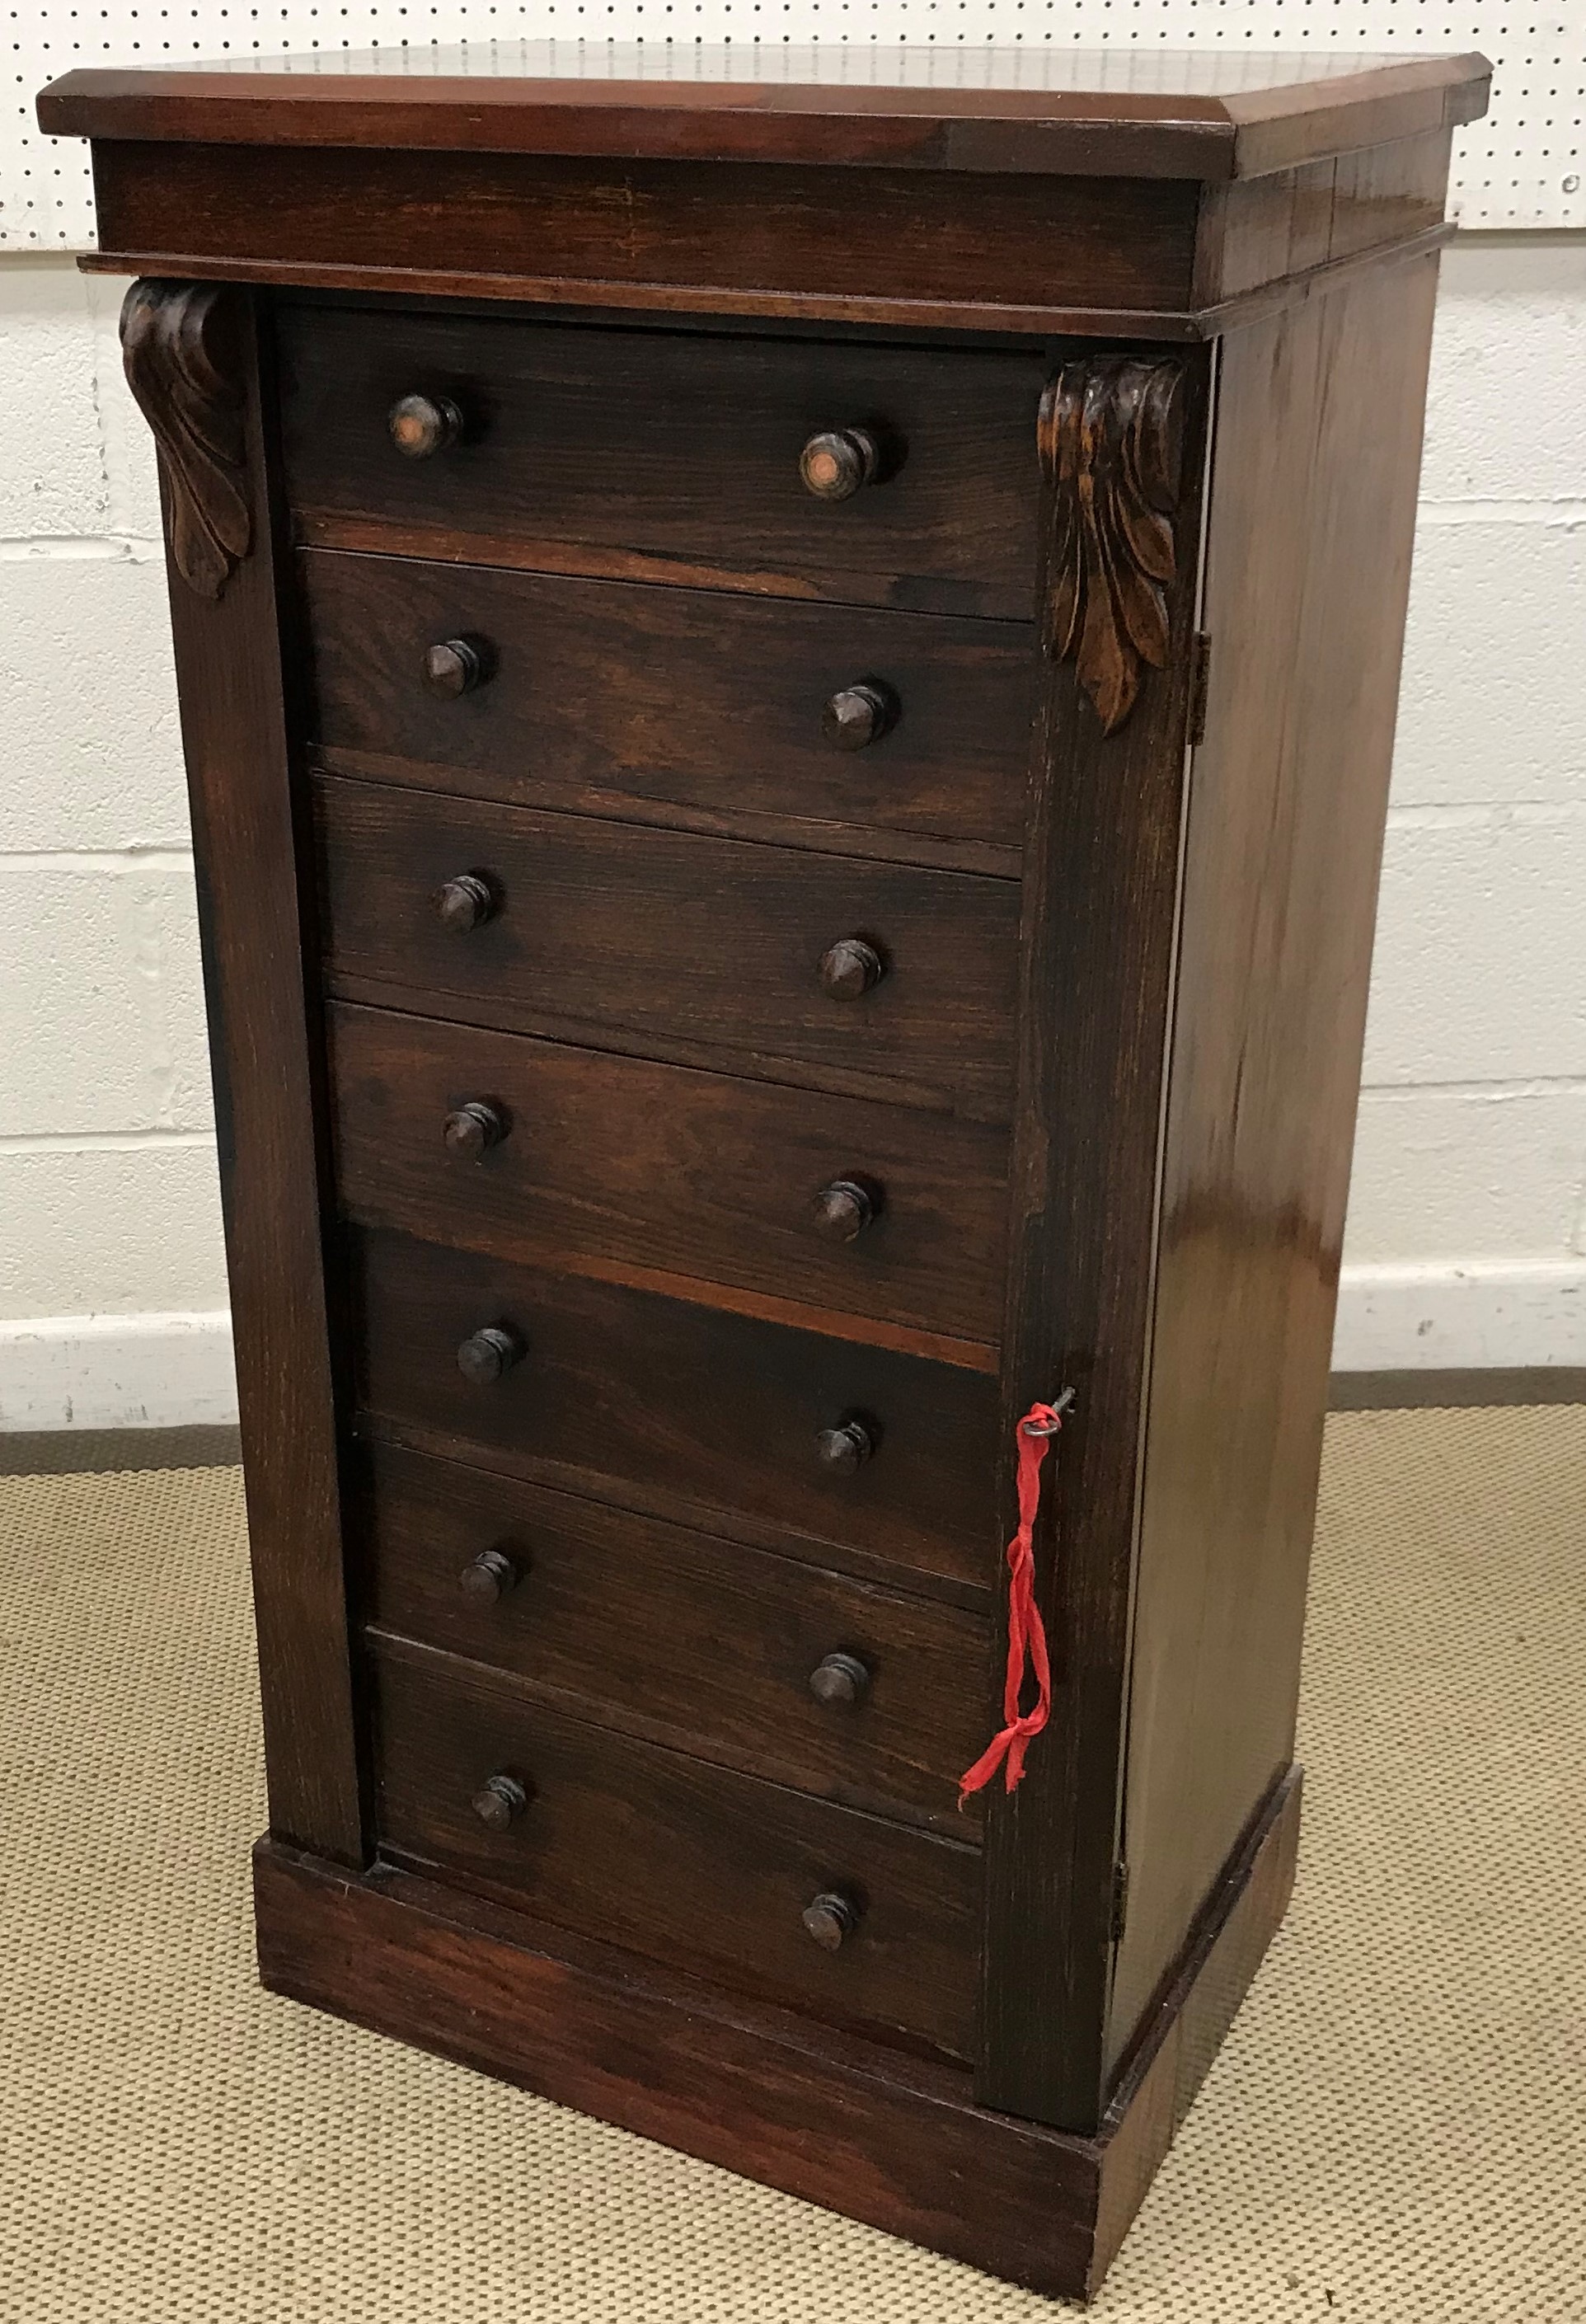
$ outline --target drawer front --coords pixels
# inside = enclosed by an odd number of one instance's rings
[[[998,1386],[992,1376],[595,1281],[537,1273],[392,1234],[354,1233],[350,1256],[357,1308],[361,1396],[369,1412],[400,1427],[431,1432],[466,1460],[475,1450],[495,1454],[538,1480],[598,1493],[731,1533],[737,1516],[821,1563],[846,1563],[840,1551],[989,1588],[998,1560],[993,1507]],[[503,1330],[521,1354],[485,1384],[464,1376],[457,1351],[484,1330]],[[830,1441],[850,1426],[863,1431],[869,1457],[849,1458],[860,1440]]]
[[[462,315],[377,312],[285,303],[279,313],[282,436],[287,491],[304,540],[466,556],[545,570],[578,569],[1028,621],[1034,609],[1037,408],[1045,373],[1041,355],[613,329]],[[816,498],[800,479],[800,454],[816,433],[867,429],[881,451],[881,476],[842,500]],[[392,446],[388,414],[410,394],[451,405],[462,420],[460,437],[423,457],[406,457]]]
[[[373,756],[391,779],[503,801],[590,813],[661,815],[668,807],[742,825],[770,816],[779,824],[868,827],[901,835],[1017,846],[1020,839],[1032,703],[1032,632],[1019,625],[762,600],[371,557],[311,552],[300,560],[313,643],[316,739],[323,749]],[[428,671],[426,656],[456,640],[474,653]]]
[[[695,1061],[1006,1120],[1010,1110],[1019,890],[1017,883],[445,798],[381,784],[328,778],[318,781],[327,966],[343,994],[510,1029],[683,1055]],[[461,875],[484,875],[490,899],[483,923],[462,928],[443,923],[435,899]],[[867,944],[881,973],[869,989],[835,996],[825,981],[842,947]]]
[[[461,1664],[387,1648],[377,1655],[377,1819],[386,1849],[525,1903],[555,1923],[688,1969],[725,1978],[738,1988],[858,2029],[908,2037],[963,2059],[972,2055],[981,1880],[979,1849],[822,1802],[573,1720],[521,1698]],[[853,1923],[831,1950],[807,1931],[803,1916],[820,1898],[842,1897]]]
[[[993,1342],[1000,1325],[1007,1134],[986,1124],[778,1086],[341,1003],[329,1010],[337,1181],[343,1208],[356,1220],[512,1259],[644,1280],[660,1271],[937,1333]]]
[[[989,1635],[984,1618],[589,1500],[383,1446],[365,1451],[350,1515],[365,1618],[378,1628],[511,1673],[574,1712],[848,1805],[916,1817],[966,1840],[979,1822],[979,1796],[959,1814],[955,1779],[984,1747]]]

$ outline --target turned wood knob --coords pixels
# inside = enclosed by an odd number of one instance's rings
[[[399,452],[410,458],[426,458],[455,443],[462,434],[463,418],[458,407],[448,399],[410,394],[400,398],[391,408],[387,420],[392,441]]]
[[[456,698],[482,684],[490,674],[490,657],[482,641],[466,637],[458,637],[432,644],[426,649],[421,664],[422,683],[431,695],[443,699]]]
[[[491,1775],[472,1797],[471,1807],[481,1821],[494,1831],[503,1831],[509,1828],[529,1805],[529,1792],[522,1782],[505,1772]]]
[[[803,1926],[816,1942],[829,1952],[835,1952],[857,1925],[859,1915],[857,1908],[850,1898],[839,1892],[833,1891],[818,1894],[804,1910],[801,1916]]]
[[[834,1651],[825,1655],[810,1674],[807,1683],[812,1695],[824,1705],[835,1708],[853,1708],[862,1702],[871,1684],[871,1671],[859,1656],[844,1651]]]
[[[834,1427],[819,1431],[816,1440],[817,1458],[823,1468],[836,1474],[853,1474],[862,1467],[874,1451],[874,1440],[871,1431],[862,1420],[853,1419]]]
[[[833,945],[822,957],[819,965],[820,981],[825,992],[834,999],[845,1001],[857,999],[875,986],[885,973],[883,961],[874,946],[859,937],[846,937]]]
[[[519,1578],[519,1570],[514,1559],[497,1548],[487,1548],[475,1555],[460,1570],[457,1584],[466,1597],[481,1603],[497,1602],[514,1588]]]
[[[852,1242],[874,1219],[879,1206],[874,1192],[862,1181],[842,1177],[825,1186],[815,1198],[811,1214],[816,1231],[830,1241]]]
[[[881,449],[874,438],[863,429],[850,428],[816,433],[806,442],[799,458],[801,482],[811,493],[826,501],[844,501],[877,478],[881,464]]]
[[[446,1116],[441,1129],[447,1150],[459,1157],[476,1161],[508,1135],[509,1124],[499,1109],[484,1100],[468,1100]]]
[[[499,1380],[521,1360],[525,1351],[522,1344],[512,1332],[500,1326],[488,1326],[476,1331],[460,1344],[456,1352],[457,1368],[466,1380],[475,1386],[485,1386]]]
[[[434,894],[432,901],[440,922],[448,931],[458,934],[469,932],[493,918],[498,908],[498,898],[488,879],[476,872],[464,872],[446,881]]]
[[[826,740],[838,749],[854,752],[880,740],[895,722],[899,706],[896,696],[876,683],[865,682],[843,688],[830,697],[822,712],[822,731]]]

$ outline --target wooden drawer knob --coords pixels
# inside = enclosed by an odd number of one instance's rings
[[[809,1675],[808,1685],[811,1694],[824,1705],[835,1708],[854,1708],[862,1702],[871,1684],[871,1672],[863,1660],[850,1653],[836,1650],[825,1655]]]
[[[816,1942],[829,1952],[835,1952],[858,1925],[859,1913],[852,1899],[839,1892],[832,1891],[817,1895],[804,1910],[801,1916],[803,1926]]]
[[[481,873],[465,872],[447,881],[433,893],[433,906],[444,927],[457,935],[474,930],[492,919],[499,908],[499,899],[491,881]]]
[[[860,937],[846,937],[831,945],[819,963],[819,979],[825,992],[834,999],[850,1001],[861,997],[879,983],[886,970],[881,955],[871,945]]]
[[[836,1474],[852,1474],[857,1471],[871,1455],[875,1448],[871,1432],[862,1420],[853,1419],[834,1427],[819,1431],[816,1440],[817,1459],[824,1469]]]
[[[492,1326],[479,1329],[462,1342],[456,1351],[456,1365],[465,1379],[475,1386],[486,1386],[499,1380],[521,1360],[526,1350],[514,1333],[503,1327]]]
[[[822,714],[822,731],[826,740],[839,750],[854,752],[880,740],[895,722],[899,705],[891,691],[870,681],[839,690],[827,700]]]
[[[441,1130],[447,1150],[457,1157],[477,1161],[509,1135],[509,1123],[500,1110],[486,1101],[470,1099],[446,1116]]]
[[[430,645],[424,652],[421,668],[422,683],[431,695],[443,699],[455,699],[480,686],[491,675],[491,656],[483,641],[459,636]]]
[[[391,408],[387,420],[391,438],[397,450],[411,459],[429,457],[456,441],[463,431],[463,417],[457,406],[448,399],[410,394],[400,398]]]
[[[491,1775],[472,1797],[471,1807],[481,1821],[494,1831],[506,1831],[529,1805],[529,1791],[521,1781],[505,1772]]]
[[[828,1184],[815,1198],[812,1215],[816,1229],[825,1239],[835,1242],[851,1242],[873,1221],[880,1206],[875,1191],[862,1181],[844,1177]]]
[[[799,473],[802,483],[812,494],[830,502],[845,500],[877,479],[881,465],[881,449],[874,438],[863,429],[850,428],[816,433],[806,442],[799,458]]]
[[[458,1585],[466,1596],[483,1604],[497,1602],[514,1588],[520,1577],[518,1565],[512,1558],[500,1549],[489,1548],[479,1553],[462,1568],[458,1576]]]

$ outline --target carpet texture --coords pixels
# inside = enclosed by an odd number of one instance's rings
[[[22,2324],[1024,2324],[1055,2306],[697,2163],[256,1991],[252,1974],[246,1849],[263,1821],[239,1480],[233,1470],[0,1480],[0,2315]],[[1565,2324],[1586,2311],[1586,1414],[1562,1408],[1338,1416],[1329,1428],[1300,1747],[1308,1769],[1299,1882],[1290,1917],[1094,2309],[1106,2324]]]

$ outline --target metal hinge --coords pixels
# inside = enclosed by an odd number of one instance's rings
[[[1210,660],[1212,640],[1209,632],[1195,632],[1192,642],[1186,735],[1187,747],[1195,748],[1203,742],[1205,734]]]
[[[1130,1868],[1126,1861],[1120,1859],[1114,1864],[1110,1923],[1110,1941],[1115,1945],[1121,1941],[1127,1921],[1130,1885]]]

